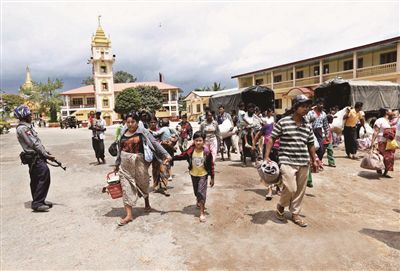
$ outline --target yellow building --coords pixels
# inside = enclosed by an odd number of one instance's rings
[[[197,121],[199,117],[200,116],[204,114],[204,108],[208,106],[209,104],[209,99],[212,95],[216,93],[215,91],[192,91],[185,97],[186,105],[186,110],[188,118],[188,120],[193,121]]]
[[[275,94],[275,107],[276,113],[280,114],[284,113],[285,109],[291,107],[291,102],[292,96],[301,93],[311,96],[314,89],[323,82],[336,77],[340,77],[344,79],[382,81],[390,81],[400,83],[400,36],[393,38],[384,40],[369,44],[327,54],[294,62],[232,76],[237,79],[238,88],[260,85],[268,87],[274,90]]]

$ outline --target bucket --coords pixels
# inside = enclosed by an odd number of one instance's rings
[[[112,199],[116,199],[122,197],[122,190],[121,183],[114,183],[116,184],[111,184],[107,186],[107,189],[109,193],[110,194]]]

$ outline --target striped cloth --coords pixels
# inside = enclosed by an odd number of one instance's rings
[[[275,124],[271,135],[274,140],[280,138],[279,160],[280,164],[285,164],[289,165],[302,166],[309,164],[309,156],[308,149],[307,145],[314,145],[314,140],[313,131],[311,125],[303,118],[301,126],[297,126],[295,121],[293,120],[292,116],[288,116],[281,119]]]

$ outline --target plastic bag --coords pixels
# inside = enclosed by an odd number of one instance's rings
[[[319,143],[315,135],[316,134],[313,134],[314,140],[315,151],[316,149],[317,151],[320,147]]]
[[[373,135],[374,131],[372,127],[367,123],[365,123],[365,131],[363,127],[361,127],[359,133],[361,138],[365,137],[369,136],[368,137]]]
[[[228,137],[232,135],[229,133],[231,128],[233,127],[232,123],[229,119],[225,119],[222,124],[219,125],[219,128],[220,134],[223,139]]]
[[[397,150],[395,149],[399,148],[399,146],[396,140],[394,139],[392,140],[388,140],[386,144],[386,150]]]
[[[334,116],[334,118],[332,124],[332,131],[336,133],[337,134],[341,134],[344,128],[345,119],[344,121],[343,118],[347,112],[347,107],[346,107],[336,113]]]
[[[382,170],[385,168],[383,160],[383,156],[376,152],[372,152],[365,155],[361,162],[360,167],[365,169],[372,170]]]

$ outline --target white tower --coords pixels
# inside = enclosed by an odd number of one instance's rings
[[[89,62],[92,64],[95,94],[96,98],[96,109],[102,111],[102,115],[108,125],[112,125],[112,120],[116,118],[114,111],[114,92],[113,73],[112,66],[115,61],[115,55],[112,54],[111,46],[111,42],[109,38],[107,38],[100,24],[100,15],[98,18],[98,27],[95,35],[92,36],[91,48],[92,56]]]

